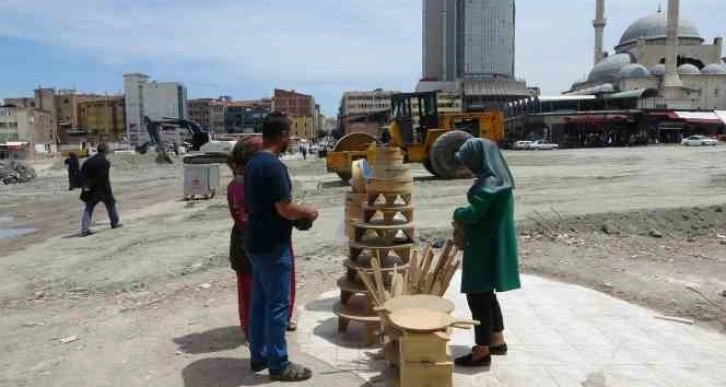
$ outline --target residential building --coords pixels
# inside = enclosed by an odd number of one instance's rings
[[[56,120],[59,132],[61,138],[66,138],[67,131],[75,131],[80,129],[80,104],[91,101],[102,99],[105,96],[93,94],[82,94],[78,93],[74,90],[64,89],[60,89],[55,95]],[[42,88],[35,93],[41,96],[35,98],[40,100],[39,108],[46,110],[45,93]]]
[[[189,119],[195,122],[204,128],[214,133],[220,134],[227,132],[225,123],[227,108],[232,102],[231,96],[221,96],[217,99],[207,98],[188,100],[188,111]],[[271,106],[271,99],[266,103],[262,100],[257,100],[256,104],[262,106],[267,105]],[[239,114],[240,112],[236,110],[233,114]]]
[[[321,112],[321,108],[319,104],[315,104],[314,123],[314,131],[316,132],[320,130],[322,130],[325,117],[323,116]]]
[[[391,96],[398,92],[390,91],[385,91],[379,88],[372,91],[355,91],[345,92],[342,97],[339,109],[339,127],[343,134],[355,132],[364,132],[377,137],[379,127],[385,123],[390,115],[391,107]]]
[[[308,116],[288,116],[291,122],[291,136],[296,137],[300,139],[310,140],[314,140],[316,132],[315,127],[315,121],[314,117]]]
[[[391,91],[385,91],[379,88],[372,91],[355,91],[345,92],[342,97],[340,107],[340,115],[344,117],[347,116],[357,115],[391,110],[391,96],[399,92]]]
[[[202,98],[200,99],[194,99],[188,100],[187,105],[189,120],[193,121],[203,128],[209,130],[212,128],[212,108],[211,104],[215,100],[211,98]]]
[[[159,120],[165,118],[179,118],[184,119],[188,118],[187,109],[187,90],[183,84],[174,82],[161,82],[151,81],[149,76],[140,73],[124,74],[124,82],[126,113],[126,122],[127,140],[134,146],[149,140],[144,123],[144,118],[147,117],[153,120]]]
[[[326,117],[324,121],[324,125],[323,129],[326,133],[330,133],[336,129],[337,129],[338,125],[338,121],[336,117]]]
[[[272,104],[270,99],[262,99],[260,100],[226,102],[225,119],[225,127],[227,133],[260,133],[262,130],[262,125],[265,119],[272,110]]]
[[[81,102],[79,105],[79,128],[88,134],[99,135],[107,141],[119,141],[125,136],[125,96],[108,96],[90,101]]]
[[[33,144],[48,143],[53,141],[54,129],[52,125],[53,120],[50,113],[45,111],[29,107],[17,107],[13,105],[4,105],[0,107],[0,143],[17,142],[25,142]]]
[[[224,133],[226,128],[225,123],[225,119],[226,111],[228,100],[221,98],[211,102],[210,105],[210,130],[214,133]]]
[[[82,103],[105,98],[101,95],[78,93],[74,90],[66,89],[57,90],[53,88],[39,88],[34,91],[34,98],[9,98],[5,99],[6,104],[11,104],[20,107],[30,107],[45,111],[49,113],[52,121],[51,124],[53,128],[53,138],[63,142],[67,141],[69,133],[80,130],[80,104]]]
[[[17,98],[4,98],[4,104],[7,105],[13,105],[17,107],[35,108],[36,107],[35,102],[35,98],[25,97],[19,97]]]
[[[313,117],[315,116],[315,101],[312,96],[296,92],[295,90],[289,91],[279,89],[275,89],[272,101],[273,107],[272,105],[273,110],[277,111],[292,117],[298,117],[302,116]]]

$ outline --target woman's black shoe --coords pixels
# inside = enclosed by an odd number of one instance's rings
[[[493,347],[495,346],[490,346],[489,349],[491,355],[502,356],[506,355],[508,351],[508,348],[506,343],[499,346]]]
[[[455,359],[455,365],[462,367],[487,367],[491,366],[492,360],[491,355],[485,356],[477,360],[475,360],[472,354],[464,356]]]

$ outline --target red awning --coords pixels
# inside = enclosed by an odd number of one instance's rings
[[[564,119],[566,122],[577,123],[596,123],[619,122],[632,122],[632,118],[626,115],[611,114],[613,115],[585,115],[569,117],[565,117]]]

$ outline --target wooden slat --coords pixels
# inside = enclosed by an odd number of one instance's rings
[[[450,256],[451,251],[453,246],[453,241],[447,240],[444,248],[439,257],[436,265],[434,269],[433,274],[434,278],[433,283],[436,283],[438,279],[444,275],[445,268],[448,267]]]
[[[457,260],[454,264],[455,265],[451,266],[449,271],[446,276],[441,283],[443,283],[442,284],[439,296],[443,296],[450,285],[451,281],[459,267],[460,267],[461,262]]]
[[[426,277],[431,269],[434,253],[433,255],[432,245],[428,244],[424,252],[424,259],[422,267],[422,273],[420,278],[418,287],[420,292],[426,293],[425,287],[426,283]]]
[[[452,240],[447,240],[434,269],[434,277],[438,276],[440,272],[445,266],[449,257],[453,244]]]
[[[413,294],[417,291],[418,281],[420,270],[419,261],[418,250],[415,250],[412,257],[411,261],[409,264],[409,270],[407,273],[407,283],[408,293]]]
[[[379,297],[378,289],[376,287],[368,273],[358,269],[358,275],[361,280],[370,293],[370,295],[377,306],[382,305],[383,301]]]
[[[380,254],[381,253],[377,252],[376,257],[371,258],[371,264],[373,271],[375,281],[378,288],[379,293],[379,297],[382,303],[388,299],[385,294],[385,283],[382,275],[380,261]]]

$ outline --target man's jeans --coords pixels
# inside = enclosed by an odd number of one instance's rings
[[[249,257],[252,265],[253,279],[252,305],[250,311],[249,338],[248,338],[252,361],[260,363],[267,362],[271,374],[279,374],[289,365],[285,334],[288,321],[288,311],[290,296],[290,279],[292,267],[292,258],[290,244],[279,246],[274,253],[256,254],[250,253]]]
[[[94,209],[98,202],[89,202],[91,201],[85,203],[85,206],[82,218],[82,225],[81,229],[82,233],[90,232],[90,228]],[[110,201],[103,201],[104,204],[107,210],[110,221],[111,226],[114,227],[119,224],[119,218],[115,203],[116,202]]]

